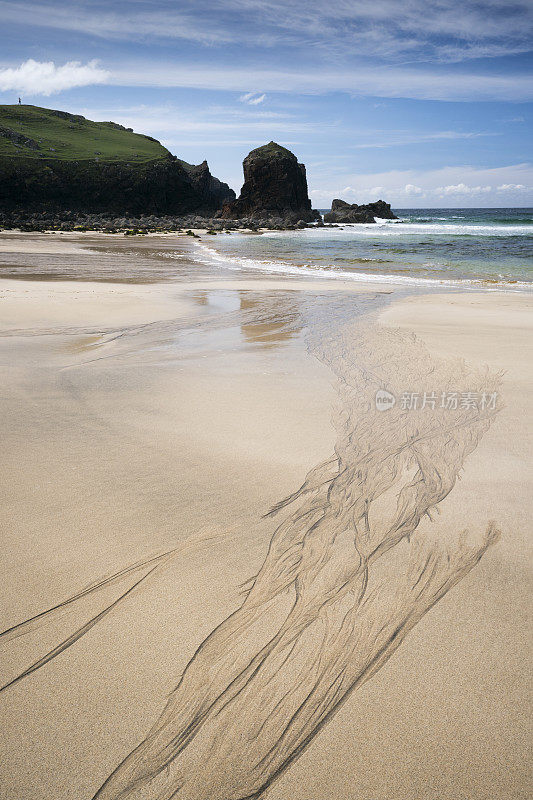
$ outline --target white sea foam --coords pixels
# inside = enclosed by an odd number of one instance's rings
[[[355,239],[363,237],[374,237],[393,236],[402,237],[412,235],[418,236],[425,235],[492,237],[531,236],[533,232],[533,226],[524,224],[512,225],[493,225],[452,223],[448,224],[418,223],[406,222],[401,219],[397,220],[384,220],[376,218],[376,223],[361,224],[349,223],[339,223],[340,228],[312,227],[297,231],[284,231],[283,235],[298,237],[348,239]],[[275,237],[281,235],[276,231],[266,231],[263,236]]]
[[[273,259],[256,259],[234,255],[227,255],[202,242],[194,242],[196,249],[196,260],[200,263],[233,271],[261,272],[267,274],[275,274],[287,276],[294,275],[305,278],[317,278],[367,283],[384,283],[411,286],[425,286],[429,287],[442,286],[460,288],[482,288],[486,290],[529,292],[533,291],[533,284],[525,282],[491,281],[480,279],[456,279],[426,278],[400,275],[392,273],[384,274],[347,271],[332,265],[311,266],[306,264],[300,265]]]

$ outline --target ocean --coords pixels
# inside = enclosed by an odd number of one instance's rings
[[[335,228],[309,228],[299,231],[266,232],[262,234],[236,233],[204,237],[198,247],[199,260],[225,269],[349,280],[384,281],[413,285],[442,284],[453,286],[479,286],[527,291],[533,290],[533,208],[480,209],[396,209],[398,220],[377,220],[377,224],[342,224]]]

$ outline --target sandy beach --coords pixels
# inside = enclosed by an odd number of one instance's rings
[[[527,642],[531,553],[533,418],[532,294],[495,291],[408,290],[398,285],[215,271],[193,261],[188,237],[0,234],[0,347],[2,443],[2,685],[1,799],[10,800],[142,800],[238,800],[260,790],[270,800],[526,800],[530,795],[528,764],[530,673]],[[394,395],[394,407],[382,411],[374,405],[378,388]],[[184,747],[168,765],[162,756],[181,735]],[[287,496],[292,500],[274,516],[264,516]]]

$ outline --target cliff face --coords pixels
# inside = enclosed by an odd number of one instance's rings
[[[308,193],[305,166],[299,163],[294,153],[273,142],[249,152],[243,163],[244,183],[239,198],[232,202],[225,204],[220,216],[229,219],[251,218],[259,221],[277,217],[295,222],[299,220],[310,221],[319,218],[318,212],[312,210]]]
[[[207,165],[198,174],[187,170],[171,156],[167,158],[135,164],[121,162],[67,161],[12,159],[0,159],[0,210],[50,211],[69,210],[84,212],[134,213],[169,215],[214,213],[226,200],[236,197],[233,191],[210,175]]]
[[[220,209],[225,203],[235,200],[235,192],[225,183],[211,175],[207,162],[205,160],[199,165],[192,165],[180,160],[179,162],[187,174],[194,188],[201,200],[199,208],[203,213],[213,213]]]
[[[391,210],[391,205],[381,200],[365,205],[350,204],[336,198],[332,203],[331,211],[324,215],[324,222],[329,223],[375,223],[375,217],[383,219],[398,219]]]
[[[58,211],[67,210],[92,213],[181,215],[190,213],[213,214],[227,201],[235,199],[235,194],[229,187],[212,176],[206,161],[197,166],[181,162],[153,138],[138,134],[115,123],[108,122],[96,123],[77,115],[29,106],[0,106],[0,210],[5,211]]]

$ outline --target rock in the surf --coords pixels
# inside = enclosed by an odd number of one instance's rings
[[[364,205],[351,204],[339,199],[335,199],[332,203],[331,211],[324,215],[324,221],[327,223],[375,223],[375,218],[388,219],[397,219],[397,217],[391,210],[391,205],[381,200]]]

